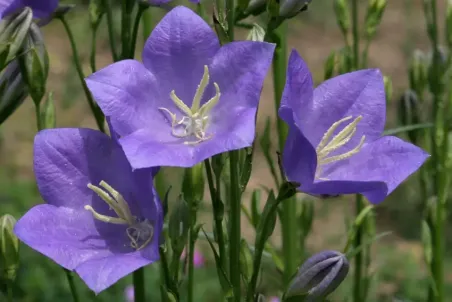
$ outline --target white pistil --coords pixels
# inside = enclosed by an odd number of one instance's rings
[[[213,135],[206,135],[206,130],[209,120],[209,113],[218,102],[221,95],[219,87],[217,83],[213,83],[216,92],[214,97],[207,101],[204,105],[200,107],[201,100],[210,79],[208,66],[204,66],[204,72],[200,83],[197,88],[192,104],[190,109],[176,94],[174,90],[170,93],[171,99],[179,110],[185,115],[179,120],[177,120],[177,116],[167,108],[159,107],[159,109],[165,112],[170,116],[172,132],[172,135],[179,138],[184,138],[193,136],[197,139],[194,141],[185,141],[184,144],[191,145],[197,144],[203,141],[210,139]],[[178,127],[183,127],[182,132],[178,131]]]
[[[133,216],[127,203],[121,194],[104,181],[101,181],[99,185],[104,188],[96,187],[90,183],[87,186],[109,205],[110,209],[114,211],[118,217],[113,217],[101,214],[95,211],[93,207],[89,205],[85,205],[84,208],[92,213],[94,218],[103,222],[122,225],[126,225],[130,226],[125,231],[131,242],[131,247],[137,250],[142,249],[150,243],[153,237],[153,228],[151,224],[148,220],[140,221],[134,216]]]
[[[365,136],[363,135],[358,145],[349,151],[341,154],[328,157],[329,154],[334,151],[337,150],[347,144],[355,134],[356,132],[357,125],[362,118],[362,116],[359,116],[346,126],[337,134],[330,140],[335,131],[340,125],[349,120],[352,119],[352,116],[348,116],[334,123],[327,131],[323,136],[319,144],[316,149],[317,157],[317,168],[315,178],[323,180],[328,180],[325,178],[321,178],[320,175],[322,171],[322,165],[330,163],[349,158],[360,151],[365,141]]]

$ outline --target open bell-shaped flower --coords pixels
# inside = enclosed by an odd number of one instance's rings
[[[232,42],[221,47],[216,34],[202,18],[186,7],[178,6],[170,11],[155,28],[146,43],[142,55],[143,63],[133,60],[126,60],[115,63],[93,74],[86,79],[87,84],[98,104],[120,136],[119,141],[131,165],[135,169],[157,166],[169,166],[190,167],[216,154],[251,146],[255,136],[255,118],[263,82],[272,59],[275,45],[263,42],[243,41]]]
[[[285,294],[285,298],[296,296],[304,296],[305,301],[320,301],[319,298],[324,298],[330,294],[340,285],[347,275],[349,270],[349,263],[344,254],[334,251],[324,251],[310,257],[299,269],[298,272],[291,282]]]
[[[331,195],[361,193],[372,203],[380,203],[403,181],[420,167],[429,156],[425,151],[394,136],[382,136],[385,124],[386,106],[384,83],[380,71],[373,69],[362,70],[341,75],[326,81],[314,89],[312,77],[306,64],[294,49],[290,55],[285,87],[278,115],[290,126],[283,154],[283,167],[289,181],[300,183],[299,190],[312,195]]]

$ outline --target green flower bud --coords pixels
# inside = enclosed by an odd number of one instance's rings
[[[16,221],[14,217],[8,214],[1,216],[0,219],[0,278],[10,282],[14,281],[19,264],[19,240],[16,236],[13,231]]]
[[[390,101],[392,97],[393,89],[392,85],[392,81],[388,76],[384,76],[383,78],[384,82],[385,94],[386,98],[386,102],[390,102]]]
[[[96,29],[99,25],[106,10],[103,4],[105,2],[102,0],[91,0],[89,4],[89,9],[88,7],[89,12],[91,27]]]
[[[178,259],[183,250],[183,249],[186,244],[188,239],[189,226],[189,209],[187,203],[180,197],[170,215],[168,227],[168,234],[170,238],[172,248],[174,253],[178,254],[177,260]]]
[[[17,14],[12,15],[0,21],[0,70],[4,69],[6,65],[14,59],[20,53],[24,40],[28,33],[31,25],[33,17],[32,10],[27,7]]]
[[[18,59],[25,82],[29,89],[30,95],[34,102],[38,105],[44,97],[46,88],[46,84],[49,71],[49,60],[47,51],[45,47],[43,37],[38,25],[33,23],[30,27],[29,33],[26,38],[22,50],[23,54]]]
[[[415,50],[410,61],[409,66],[409,78],[410,88],[415,91],[419,95],[423,95],[424,91],[428,84],[427,74],[428,74],[426,59],[425,54],[419,50]]]
[[[19,65],[17,61],[13,61],[1,72],[0,77],[0,124],[2,124],[10,115],[14,113],[17,108],[23,103],[28,94],[28,90],[23,79],[22,75],[20,71]]]
[[[204,181],[203,167],[203,163],[200,163],[190,168],[186,168],[183,180],[182,189],[185,199],[189,201],[193,201],[198,202],[202,200],[204,193],[205,182]]]
[[[324,251],[314,255],[310,258],[299,268],[298,272],[291,282],[284,296],[284,299],[295,296],[303,296],[308,301],[315,299],[322,301],[340,285],[347,275],[349,270],[349,263],[345,255],[335,251]]]
[[[348,6],[346,0],[334,0],[334,8],[338,25],[341,30],[342,34],[346,37],[350,29],[350,14]]]
[[[377,28],[380,23],[385,9],[387,5],[387,0],[370,0],[365,20],[365,29],[366,35],[369,40],[373,38],[376,32]]]
[[[289,18],[295,17],[297,14],[307,9],[307,8],[309,4],[312,0],[280,0],[279,5],[279,15],[280,17]]]
[[[406,126],[420,123],[421,119],[421,110],[419,101],[417,96],[415,92],[411,90],[407,90],[401,97],[398,104],[398,112],[399,120],[401,121],[402,125]],[[418,131],[410,131],[407,133],[409,138],[412,143],[416,144],[417,141]]]

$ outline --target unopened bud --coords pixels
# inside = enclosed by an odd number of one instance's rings
[[[314,255],[305,262],[299,269],[297,274],[291,282],[288,289],[285,294],[285,298],[296,296],[302,296],[306,299],[321,299],[325,298],[335,290],[340,285],[347,275],[349,270],[349,263],[344,254],[335,251],[324,251]]]
[[[383,77],[384,83],[385,94],[386,98],[386,102],[390,102],[390,101],[392,97],[393,90],[392,81],[388,76],[385,76]]]
[[[8,214],[1,216],[0,219],[0,278],[11,282],[14,281],[19,264],[19,241],[13,231],[16,221],[14,217]]]
[[[10,16],[0,21],[0,70],[1,70],[18,55],[24,43],[24,40],[28,33],[32,23],[33,15],[31,8],[24,8],[21,12]]]
[[[200,163],[192,167],[185,169],[185,174],[183,179],[182,190],[184,194],[184,198],[189,201],[191,200],[198,202],[202,200],[204,193],[204,188],[205,186],[203,170],[204,172],[203,163]]]
[[[266,0],[250,0],[248,6],[245,11],[245,14],[248,15],[260,15],[261,13],[265,12],[266,6]]]
[[[188,232],[190,227],[189,220],[189,209],[187,203],[180,197],[171,213],[169,221],[168,230],[168,234],[170,238],[172,247],[174,252],[181,254],[186,243],[188,238]]]
[[[45,95],[46,85],[49,69],[49,60],[47,51],[45,47],[43,37],[41,31],[37,25],[33,23],[30,28],[29,33],[26,38],[22,50],[23,54],[18,59],[24,79],[29,89],[30,95],[35,104],[39,104]]]
[[[365,20],[365,30],[367,38],[368,39],[372,39],[374,36],[376,32],[377,28],[380,23],[385,9],[387,4],[387,0],[371,0],[368,7],[367,14]]]
[[[338,25],[341,30],[342,34],[346,37],[350,29],[350,14],[348,6],[346,0],[334,0],[334,8]]]
[[[333,77],[337,59],[337,51],[333,50],[325,62],[324,67],[324,80],[327,80]]]
[[[28,94],[28,90],[23,79],[22,75],[20,71],[19,65],[17,61],[13,61],[1,72],[0,77],[0,124],[2,124],[24,101]]]
[[[280,0],[279,5],[279,15],[280,17],[289,18],[295,17],[296,15],[302,11],[306,10],[309,4],[312,0]]]
[[[427,74],[428,73],[426,61],[426,57],[423,52],[419,50],[415,50],[410,61],[409,66],[409,78],[410,88],[420,95],[423,94],[426,87],[428,83]]]
[[[264,40],[265,34],[265,30],[260,26],[256,23],[254,23],[252,28],[249,33],[247,37],[247,40],[259,42],[263,42]]]
[[[99,25],[105,12],[105,6],[103,5],[104,1],[102,0],[91,0],[89,4],[89,12],[91,27],[96,29]]]
[[[421,121],[420,110],[420,104],[417,96],[415,92],[411,90],[406,90],[399,100],[398,108],[398,112],[399,120],[401,121],[402,125],[406,126],[410,125],[417,124]],[[416,143],[417,139],[418,131],[408,131],[408,137],[412,143]]]

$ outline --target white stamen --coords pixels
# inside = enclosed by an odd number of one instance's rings
[[[323,165],[338,161],[349,158],[360,151],[365,141],[365,136],[363,135],[358,145],[349,151],[344,153],[328,157],[330,153],[346,145],[356,133],[357,125],[363,116],[359,116],[346,126],[330,140],[331,137],[339,126],[352,118],[352,116],[348,116],[332,124],[332,125],[323,136],[319,144],[316,149],[317,155],[317,161],[318,163],[315,177],[320,180],[328,180],[328,179],[320,176]]]
[[[217,83],[213,83],[216,92],[213,97],[200,107],[201,100],[210,79],[208,66],[204,66],[204,71],[203,76],[197,89],[190,109],[176,94],[174,90],[170,93],[170,97],[179,110],[185,115],[179,120],[177,120],[176,114],[171,112],[168,108],[161,107],[157,108],[169,114],[171,125],[171,134],[178,138],[196,137],[196,141],[184,141],[184,144],[189,145],[195,145],[209,139],[214,135],[206,135],[206,129],[208,125],[209,117],[208,115],[213,108],[218,102],[221,95],[219,87]],[[183,127],[182,133],[177,131],[179,127]]]
[[[86,186],[92,190],[109,205],[111,209],[115,212],[118,217],[113,217],[101,214],[95,211],[93,207],[89,205],[85,205],[84,208],[92,213],[93,217],[98,220],[107,223],[122,225],[126,225],[130,226],[125,231],[131,242],[131,247],[137,250],[142,249],[150,243],[153,237],[153,226],[148,220],[140,221],[134,216],[133,216],[127,203],[121,194],[104,181],[101,181],[99,185],[105,189],[95,186],[90,183]]]

